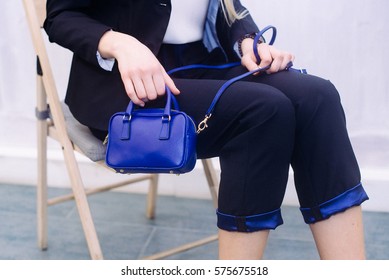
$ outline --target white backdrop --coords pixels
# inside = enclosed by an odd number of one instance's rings
[[[363,181],[371,199],[366,205],[366,209],[389,211],[389,81],[388,77],[389,21],[387,15],[389,8],[389,0],[293,0],[242,0],[261,28],[271,23],[278,28],[277,47],[291,51],[296,55],[295,66],[307,68],[310,73],[329,79],[335,84],[340,92],[347,118],[349,131],[362,171]],[[1,0],[0,5],[0,24],[1,28],[0,49],[0,182],[35,184],[36,177],[35,148],[36,141],[34,117],[35,95],[35,58],[21,0]],[[58,63],[54,70],[58,85],[58,89],[62,96],[65,92],[70,52],[50,45],[50,55],[55,57]],[[53,175],[51,185],[67,185],[57,146],[51,143],[49,157]],[[206,192],[199,191],[196,186],[177,186],[182,183],[170,184],[162,188],[161,192],[199,197],[208,196]],[[296,203],[292,188],[290,187],[285,201],[292,204]]]

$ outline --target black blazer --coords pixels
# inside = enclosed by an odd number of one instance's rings
[[[127,106],[129,99],[125,92],[116,63],[111,72],[105,70],[100,67],[96,58],[97,46],[102,35],[110,29],[132,35],[149,47],[152,52],[157,55],[160,47],[169,21],[171,10],[171,0],[47,0],[47,16],[44,27],[51,41],[71,50],[74,54],[72,62],[68,86],[65,100],[73,114],[81,123],[100,130],[107,130],[108,122],[111,115],[118,111],[123,111]],[[219,62],[238,60],[233,48],[236,41],[246,34],[259,31],[250,15],[229,26],[226,22],[219,6],[215,24],[217,40],[220,48],[225,55],[225,60]],[[235,5],[238,11],[244,9],[239,0],[235,0]],[[218,0],[210,0],[211,4],[220,6]]]

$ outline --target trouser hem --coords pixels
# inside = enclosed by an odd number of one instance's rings
[[[316,207],[308,208],[299,208],[304,218],[305,223],[310,224],[326,219],[335,214],[346,210],[351,207],[360,205],[365,201],[369,199],[361,183],[360,184],[330,200],[323,203]]]
[[[236,216],[224,214],[218,211],[217,212],[217,216],[218,220],[217,225],[219,228],[227,231],[250,232],[260,231],[261,230],[274,229],[283,223],[281,215],[281,210],[277,208],[277,210],[269,212],[263,214],[247,216]]]

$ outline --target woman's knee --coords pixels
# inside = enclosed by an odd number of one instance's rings
[[[276,74],[264,76],[260,81],[261,81],[278,89],[292,102],[295,109],[297,119],[308,120],[319,110],[327,110],[333,108],[340,108],[340,97],[338,92],[334,85],[328,80],[316,76],[304,74],[300,74],[293,72],[281,72]]]
[[[294,107],[289,98],[276,88],[264,85],[259,85],[255,83],[250,83],[250,85],[245,87],[245,91],[242,90],[239,94],[239,98],[240,102],[244,102],[247,115],[251,115],[251,121],[253,121],[253,125],[257,125],[262,124],[268,121],[276,126],[279,125],[286,126],[293,125],[294,115]]]
[[[340,96],[337,90],[333,84],[328,80],[318,78],[313,84],[307,85],[309,88],[301,92],[299,99],[296,103],[297,109],[298,107],[297,113],[301,115],[306,119],[309,119],[314,114],[319,112],[326,113],[330,113],[334,111],[342,111]]]

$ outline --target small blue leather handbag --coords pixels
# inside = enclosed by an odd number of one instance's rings
[[[108,139],[106,157],[106,164],[118,172],[123,173],[164,173],[179,174],[188,172],[192,170],[196,163],[196,128],[192,119],[185,113],[179,110],[177,102],[168,88],[167,91],[167,99],[165,108],[147,109],[140,109],[134,110],[134,105],[131,100],[125,112],[120,112],[113,115],[110,120],[108,133]],[[175,110],[171,109],[172,99],[174,104]]]

